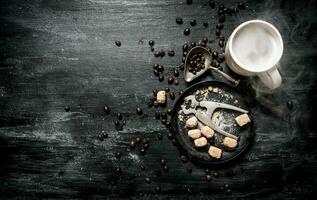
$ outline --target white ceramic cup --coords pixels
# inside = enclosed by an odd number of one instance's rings
[[[278,30],[270,23],[260,20],[252,20],[240,24],[232,33],[227,42],[225,52],[226,64],[236,73],[245,76],[258,76],[263,83],[270,89],[275,89],[281,85],[282,79],[278,70],[279,60],[281,59],[283,52],[283,40]],[[251,41],[248,41],[249,37]],[[256,48],[260,46],[262,48]]]

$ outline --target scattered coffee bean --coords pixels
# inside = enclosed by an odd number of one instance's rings
[[[116,39],[115,44],[116,46],[120,47],[121,46],[121,42],[117,40]]]
[[[219,40],[218,46],[219,45],[220,47],[224,47],[224,41],[223,40]]]
[[[238,4],[238,8],[241,10],[245,10],[246,8],[246,7],[245,3],[241,2]]]
[[[120,123],[117,119],[114,123],[116,127],[119,127],[120,125]]]
[[[222,10],[218,10],[218,16],[225,15],[225,12]]]
[[[209,3],[209,4],[211,8],[215,8],[215,1],[214,0],[210,0]]]
[[[220,4],[219,6],[219,10],[223,10],[225,8],[224,4]]]
[[[158,92],[158,90],[154,89],[153,88],[152,94],[153,92],[153,96],[155,96],[155,98]]]
[[[188,162],[188,158],[184,155],[181,155],[180,158],[180,160],[184,163]]]
[[[220,23],[224,23],[225,21],[225,15],[220,15],[218,19],[218,20]]]
[[[189,35],[191,31],[189,30],[191,29],[188,28],[184,29],[184,35],[187,36]]]
[[[123,117],[121,113],[117,113],[117,117],[120,121],[121,119],[122,121]]]
[[[121,158],[121,153],[119,152],[116,153],[116,158],[119,159]]]
[[[188,48],[189,46],[186,42],[183,46],[183,51],[188,51]]]
[[[177,143],[175,139],[171,139],[172,144],[173,144],[175,147]]]
[[[208,38],[207,37],[203,37],[202,40],[203,43],[207,43],[208,42]]]
[[[224,26],[223,24],[217,24],[216,27],[216,29],[222,30]]]
[[[208,27],[208,21],[204,21],[203,24],[204,27]]]
[[[176,79],[174,79],[174,85],[179,85],[179,81]]]
[[[155,44],[154,40],[150,40],[149,43],[150,46],[153,46]]]
[[[165,56],[165,51],[163,50],[160,51],[160,56],[163,57]]]
[[[211,53],[212,51],[213,50],[209,47],[205,48],[207,49],[207,51]]]
[[[117,174],[121,174],[122,172],[121,168],[119,167],[118,166],[115,170]]]
[[[175,93],[174,92],[170,92],[169,95],[172,100],[176,99],[175,98]]]
[[[146,183],[149,184],[151,183],[151,179],[148,177],[146,177],[145,180]]]
[[[287,106],[289,110],[292,110],[293,108],[293,101],[289,100],[288,102],[287,100]]]
[[[106,106],[104,107],[104,111],[106,114],[110,114],[110,110],[108,106]]]
[[[154,69],[153,72],[155,76],[159,76],[159,71],[156,69]]]
[[[159,65],[157,68],[157,69],[159,72],[163,72],[164,70],[164,66],[163,65]]]
[[[216,29],[216,36],[219,36],[221,33],[220,29]]]
[[[164,75],[159,75],[159,79],[158,77],[159,82],[163,82],[164,80]]]
[[[160,119],[160,115],[161,116],[159,111],[156,111],[155,113],[155,117],[158,121]]]
[[[179,17],[176,18],[176,23],[179,24],[183,24],[183,19]]]
[[[134,147],[138,144],[137,143],[135,139],[132,139],[131,141],[130,139],[129,146],[131,149],[136,148]]]
[[[169,57],[170,55],[171,57],[175,55],[175,51],[173,50],[169,50],[168,53]]]
[[[210,176],[211,172],[209,169],[205,169],[205,174],[208,175],[209,174]]]
[[[231,194],[232,193],[231,189],[227,189],[226,192],[227,194]]]
[[[190,21],[190,25],[192,26],[196,26],[197,23],[195,19],[194,19]]]
[[[184,92],[182,89],[180,92],[179,90],[179,95],[181,96]]]
[[[218,52],[217,51],[213,51],[212,54],[212,58],[215,59],[218,57]]]
[[[154,64],[153,66],[153,70],[156,69],[158,69],[159,65],[160,64]]]
[[[108,138],[108,133],[107,133],[103,130],[101,133],[101,135],[104,139]]]
[[[173,134],[172,133],[168,133],[168,137],[167,135],[168,139],[172,139],[173,138]]]
[[[161,187],[160,186],[156,186],[155,189],[155,190],[158,194],[161,190]]]
[[[173,72],[175,77],[178,77],[179,75],[179,70],[175,69],[174,68],[174,72]]]
[[[161,52],[159,51],[155,51],[154,54],[155,57],[159,57]]]
[[[219,64],[216,60],[212,60],[211,65],[213,67],[218,67],[219,65]]]
[[[179,70],[183,71],[184,69],[184,64],[180,64],[182,65],[179,65]]]
[[[169,128],[171,124],[171,123],[168,119],[165,124],[167,128],[168,127]]]
[[[172,84],[174,81],[174,77],[169,77],[168,80],[168,84]]]
[[[149,147],[149,143],[146,143],[143,145],[144,149],[148,149]]]
[[[225,56],[224,53],[219,53],[217,59],[217,60],[219,63],[224,61],[225,60]]]
[[[193,1],[191,0],[186,0],[186,2],[188,5],[192,4]]]
[[[164,126],[166,123],[166,119],[161,119],[161,122]]]
[[[144,155],[145,153],[146,155],[146,150],[143,148],[141,148],[140,151],[140,153]]]
[[[210,182],[212,180],[212,176],[208,174],[207,176],[206,174],[206,181]]]
[[[167,163],[168,162],[164,159],[161,159],[160,162],[161,166],[165,166]]]
[[[143,112],[142,108],[138,107],[137,106],[136,111],[137,115],[142,115],[143,113]]]
[[[135,140],[138,145],[141,141],[141,140],[138,136]]]
[[[183,57],[182,60],[182,64],[184,64],[186,59],[186,57]]]
[[[168,166],[166,164],[163,168],[164,173],[165,172],[168,172]]]
[[[163,119],[167,119],[167,113],[166,112],[162,112],[160,115],[161,118]]]
[[[151,52],[154,52],[155,49],[151,46],[150,48]]]
[[[187,171],[190,175],[192,172],[192,168],[191,167],[187,167]]]
[[[140,165],[140,169],[143,171],[145,171],[145,167],[142,165]]]
[[[156,101],[155,102],[154,100],[153,105],[156,109],[159,105],[160,104]]]
[[[183,57],[186,57],[188,52],[183,52]]]
[[[101,142],[102,141],[104,140],[104,137],[100,134],[99,133],[98,138]]]
[[[157,136],[158,139],[161,140],[163,139],[163,135],[160,133],[158,133]]]
[[[218,172],[214,172],[213,175],[214,177],[218,177],[219,176]]]
[[[193,41],[193,43],[192,41],[190,45],[192,46],[190,47],[195,47],[196,45],[197,44]]]
[[[172,108],[170,108],[167,110],[167,114],[170,115],[172,114]]]
[[[70,110],[70,107],[69,106],[65,106],[64,110],[67,112],[71,111]]]

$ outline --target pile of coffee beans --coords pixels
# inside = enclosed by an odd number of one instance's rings
[[[188,61],[189,67],[188,66],[188,71],[195,75],[202,70],[205,69],[205,59],[202,55],[201,53],[196,53],[198,54],[194,54],[190,57],[189,57]]]

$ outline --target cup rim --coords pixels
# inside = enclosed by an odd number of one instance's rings
[[[230,37],[230,41],[228,41],[229,45],[229,51],[232,58],[237,65],[247,71],[256,73],[268,71],[269,70],[278,63],[282,56],[284,48],[283,45],[283,40],[280,34],[280,33],[275,26],[274,26],[270,23],[262,20],[256,19],[257,20],[253,20],[247,21],[239,25],[233,32]],[[277,57],[276,58],[275,62],[269,67],[263,70],[251,70],[240,62],[239,61],[234,54],[232,47],[232,41],[238,31],[239,31],[244,27],[247,25],[251,24],[252,23],[260,23],[265,25],[269,27],[274,31],[278,38],[281,47]]]

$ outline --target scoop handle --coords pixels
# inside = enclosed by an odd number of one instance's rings
[[[239,84],[240,80],[237,80],[233,78],[225,73],[214,67],[210,66],[209,67],[209,68],[215,71],[220,74],[224,77],[231,82],[232,82],[235,87]]]

